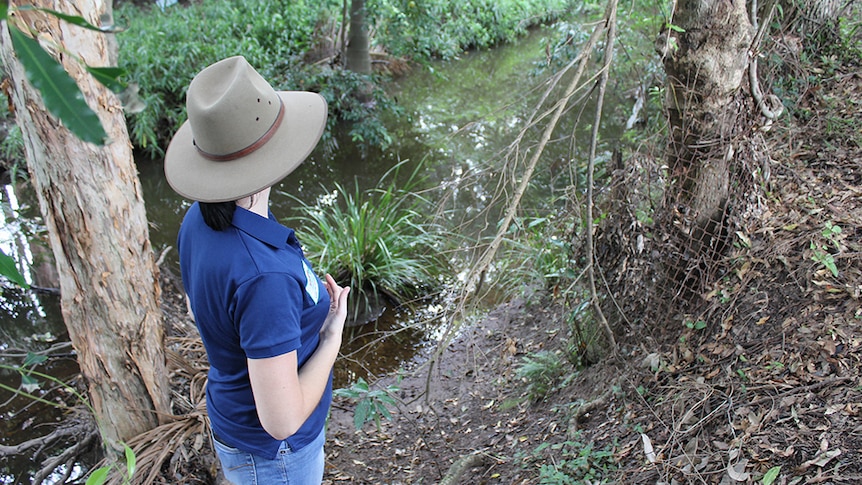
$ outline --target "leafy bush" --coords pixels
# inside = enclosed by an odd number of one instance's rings
[[[510,41],[525,33],[529,27],[553,21],[561,17],[577,3],[569,0],[530,0],[526,1],[506,0],[468,0],[460,2],[451,2],[444,0],[394,0],[378,2],[369,6],[368,18],[373,22],[378,36],[376,42],[395,55],[421,60],[437,57],[448,59],[456,57],[465,49],[489,47],[499,43]]]
[[[613,454],[614,447],[609,444],[601,449],[595,449],[593,443],[583,443],[573,440],[555,444],[543,443],[533,451],[534,459],[543,462],[539,467],[539,484],[552,484],[556,485],[590,483],[594,484],[609,483],[606,478],[612,476],[619,467],[614,460]],[[554,457],[543,461],[544,455],[549,452]]]
[[[321,273],[331,273],[337,280],[350,282],[353,319],[369,312],[382,303],[381,295],[399,305],[434,290],[441,284],[439,279],[448,264],[440,255],[446,236],[425,214],[430,202],[412,191],[418,183],[415,171],[403,188],[396,188],[397,173],[403,162],[383,176],[377,188],[363,192],[357,187],[351,193],[339,184],[329,197],[323,198],[311,206],[288,194],[300,205],[301,216],[297,218],[303,229],[303,242],[307,255]],[[392,178],[384,187],[385,179]]]
[[[241,54],[278,90],[310,90],[320,92],[330,104],[329,128],[324,136],[324,146],[328,146],[334,124],[346,120],[350,138],[364,152],[372,147],[384,149],[393,142],[382,120],[386,114],[399,114],[397,106],[380,87],[379,79],[329,67],[307,64],[307,56],[314,43],[324,36],[319,30],[324,25],[340,25],[342,1],[332,0],[317,2],[281,0],[206,0],[162,9],[136,6],[134,2],[123,2],[116,10],[117,23],[127,30],[118,35],[119,65],[131,73],[127,81],[138,84],[143,110],[127,116],[132,144],[149,157],[161,157],[169,140],[185,119],[185,90],[193,77],[201,68],[226,57]],[[373,42],[397,56],[424,61],[434,56],[453,58],[466,48],[485,47],[511,40],[524,33],[529,26],[558,18],[572,4],[571,0],[490,1],[447,2],[442,0],[392,1],[369,2],[367,18]]]
[[[566,362],[563,358],[560,353],[549,351],[540,351],[535,353],[524,356],[521,364],[517,370],[517,376],[527,383],[527,395],[532,400],[543,400],[561,378],[566,368]]]
[[[333,391],[334,396],[347,398],[356,402],[357,406],[354,412],[354,425],[356,430],[360,430],[367,422],[373,421],[379,432],[381,425],[382,418],[391,419],[391,414],[387,406],[394,406],[396,402],[393,395],[400,390],[398,383],[390,385],[385,389],[371,390],[367,382],[361,377],[348,388],[337,389]]]
[[[133,144],[152,156],[161,156],[167,141],[185,119],[185,89],[192,78],[201,68],[224,58],[241,54],[267,79],[278,89],[299,89],[301,81],[290,76],[298,68],[313,36],[315,26],[321,17],[327,15],[332,7],[338,8],[341,2],[298,2],[287,0],[219,1],[209,0],[184,6],[174,6],[164,10],[138,7],[131,2],[124,2],[116,11],[117,23],[126,27],[126,31],[117,36],[119,47],[119,64],[130,73],[130,82],[137,83],[146,106],[141,113],[128,116]]]
[[[371,147],[385,151],[393,141],[383,121],[388,116],[400,116],[404,111],[385,92],[373,76],[362,75],[351,71],[325,67],[321,69],[306,70],[302,88],[318,92],[327,99],[330,114],[329,127],[322,142],[327,145],[336,122],[345,122],[344,126],[353,143],[357,145],[364,156]]]
[[[492,274],[494,286],[506,294],[513,296],[525,296],[530,291],[553,288],[567,278],[575,278],[571,268],[574,264],[568,256],[571,252],[570,243],[558,236],[567,232],[553,216],[516,219],[511,226],[504,244],[498,269]]]

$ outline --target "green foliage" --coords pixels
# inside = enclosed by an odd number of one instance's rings
[[[333,69],[325,67],[320,69],[305,69],[303,80],[303,88],[318,92],[326,98],[331,116],[329,122],[330,128],[324,136],[330,138],[335,121],[342,121],[352,141],[365,154],[372,148],[385,151],[393,141],[384,123],[384,118],[402,116],[403,110],[386,93],[374,76],[363,75],[347,70]],[[323,143],[327,142],[328,138],[324,138]]]
[[[496,270],[491,275],[494,287],[504,294],[512,296],[524,296],[528,293],[537,289],[554,288],[567,278],[575,277],[571,269],[574,263],[568,258],[571,253],[570,243],[562,238],[561,234],[567,234],[567,227],[561,227],[562,222],[551,215],[540,217],[524,217],[515,219],[506,234]]]
[[[8,279],[12,282],[23,288],[29,288],[29,286],[22,274],[18,270],[15,260],[10,256],[7,255],[0,249],[0,276],[6,277]]]
[[[529,27],[559,19],[576,3],[569,0],[529,0],[525,1],[507,0],[468,0],[457,2],[442,0],[384,0],[377,2],[369,2],[367,18],[373,23],[378,36],[376,43],[385,47],[395,55],[423,61],[434,57],[449,59],[454,58],[466,49],[489,47],[502,42],[511,41],[525,33]]]
[[[767,472],[763,477],[761,481],[762,485],[772,485],[780,474],[781,466],[777,466],[770,468]]]
[[[124,443],[125,467],[125,473],[122,478],[122,484],[127,485],[131,484],[136,468],[136,456],[134,452],[129,446]],[[111,471],[116,467],[113,463],[93,470],[84,485],[102,485],[108,482]]]
[[[100,145],[105,142],[106,134],[96,113],[87,105],[83,95],[76,83],[57,60],[43,48],[40,42],[20,30],[15,24],[7,22],[14,51],[22,65],[29,81],[40,93],[46,109],[63,123],[75,136],[84,141]],[[85,66],[97,79],[111,89],[120,90],[125,86],[119,79],[124,73],[120,68],[96,68]],[[81,17],[69,15],[47,9],[24,6],[12,10],[37,10],[54,16],[67,23],[91,30],[106,31],[89,23]],[[0,20],[6,20],[10,13],[8,3],[0,11]]]
[[[40,91],[46,107],[51,114],[64,121],[64,125],[70,129],[76,136],[84,141],[99,144],[105,143],[106,134],[96,114],[86,103],[75,82],[66,72],[62,65],[49,54],[43,50],[38,41],[24,34],[15,27],[9,29],[13,46],[27,74],[29,81]]]
[[[585,294],[579,296],[583,299],[568,313],[568,324],[570,336],[568,341],[567,355],[571,362],[578,368],[597,362],[603,357],[606,350],[602,345],[604,341],[604,332],[599,322],[593,317],[590,299]]]
[[[369,312],[380,303],[380,296],[385,296],[397,304],[402,304],[440,286],[439,278],[449,266],[441,254],[447,235],[426,215],[431,203],[413,191],[420,182],[417,175],[418,167],[400,189],[396,184],[401,163],[382,176],[377,188],[361,192],[357,185],[352,193],[340,185],[328,196],[320,199],[316,204],[309,205],[289,194],[284,194],[298,202],[301,216],[296,219],[302,227],[302,240],[306,253],[320,272],[332,274],[339,281],[347,281],[351,289],[351,302],[354,318]]]
[[[165,10],[137,7],[134,2],[123,2],[115,12],[118,21],[127,26],[128,33],[119,37],[119,63],[127,69],[138,86],[146,106],[142,112],[128,117],[132,142],[150,156],[160,156],[167,141],[185,119],[185,89],[195,74],[205,66],[230,56],[243,55],[276,89],[287,90],[303,89],[302,80],[294,76],[313,37],[314,29],[321,17],[341,3],[336,1],[312,2],[282,0],[222,1],[207,0],[184,6],[175,6]]]
[[[612,477],[619,467],[615,462],[613,456],[613,446],[609,444],[600,449],[595,449],[593,443],[584,443],[574,440],[568,440],[561,443],[543,443],[534,450],[529,461],[538,462],[539,479],[538,483],[544,485],[577,485],[585,483],[608,483],[608,478]]]
[[[368,422],[374,422],[378,431],[380,430],[382,417],[391,421],[391,414],[387,406],[395,406],[396,402],[394,396],[399,390],[400,377],[396,384],[392,384],[383,389],[377,389],[371,390],[367,382],[361,377],[348,388],[337,389],[333,391],[334,396],[350,399],[357,403],[354,413],[354,423],[356,430],[360,430]]]
[[[809,248],[812,250],[812,254],[811,259],[816,262],[822,264],[825,268],[829,270],[832,275],[837,277],[839,273],[833,255],[827,251],[825,247],[819,245],[812,241]]]
[[[544,350],[524,356],[516,374],[520,379],[526,383],[526,392],[529,399],[536,401],[544,399],[548,394],[562,378],[567,368],[566,361],[559,352]]]
[[[24,151],[24,145],[22,133],[20,127],[16,124],[11,122],[7,124],[7,131],[6,135],[0,143],[0,157],[9,164],[6,168],[10,170],[13,181],[19,174],[26,177],[26,168],[23,162],[25,154]],[[5,102],[5,96],[0,96],[0,103]],[[5,115],[4,118],[9,115]]]
[[[811,259],[823,265],[836,278],[839,274],[833,254],[829,250],[829,246],[834,246],[836,251],[841,251],[840,237],[842,233],[842,228],[828,220],[824,225],[824,227],[820,234],[825,242],[819,242],[811,241],[810,246],[812,253]]]

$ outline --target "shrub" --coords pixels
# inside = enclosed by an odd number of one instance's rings
[[[133,144],[151,156],[161,156],[168,140],[185,119],[185,90],[194,75],[202,68],[223,58],[242,54],[278,89],[298,89],[299,81],[291,77],[306,51],[319,18],[328,14],[335,2],[297,2],[286,0],[252,0],[248,1],[205,1],[184,6],[175,6],[163,10],[139,7],[125,1],[116,11],[117,23],[127,30],[117,36],[119,47],[119,64],[130,73],[130,82],[137,83],[146,106],[142,112],[128,117]]]
[[[300,204],[298,221],[303,228],[303,245],[308,256],[320,273],[331,273],[338,281],[348,281],[352,289],[351,300],[353,318],[357,319],[363,313],[368,314],[385,299],[400,305],[435,290],[442,284],[440,278],[448,265],[441,256],[445,235],[436,224],[429,221],[425,211],[430,205],[423,197],[412,191],[418,182],[414,173],[403,188],[397,188],[395,182],[401,163],[383,176],[377,188],[362,192],[356,187],[352,193],[339,184],[331,195],[310,206],[286,193]]]

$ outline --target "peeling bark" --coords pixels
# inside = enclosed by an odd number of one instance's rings
[[[17,119],[24,135],[27,163],[59,272],[62,313],[89,390],[89,397],[105,442],[112,446],[156,426],[170,411],[158,274],[149,240],[145,206],[122,110],[117,97],[90,76],[70,53],[76,53],[87,65],[102,66],[111,65],[106,35],[74,26],[32,9],[18,13],[10,20],[26,31],[35,31],[47,50],[53,52],[79,86],[90,107],[97,113],[111,140],[102,147],[80,141],[45,110],[39,94],[26,80],[23,69],[12,50],[7,28],[2,28],[2,56],[13,86],[13,99]],[[27,4],[81,16],[96,26],[102,13],[110,10],[110,2],[99,0],[27,1]]]

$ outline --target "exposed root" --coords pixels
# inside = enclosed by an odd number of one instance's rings
[[[481,452],[474,452],[463,456],[453,463],[449,469],[446,475],[439,483],[439,485],[454,485],[462,482],[460,480],[464,473],[472,468],[478,467],[484,465],[487,457]]]

